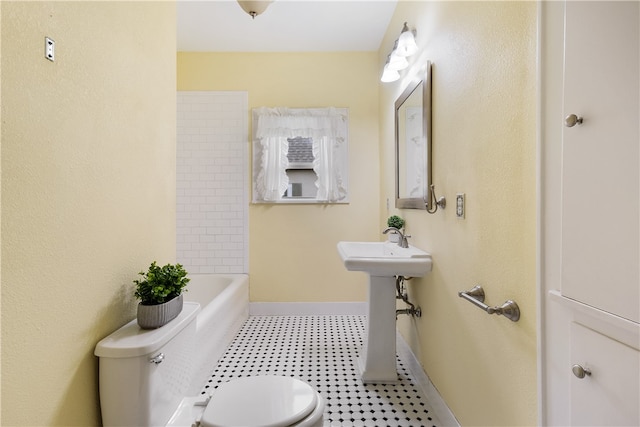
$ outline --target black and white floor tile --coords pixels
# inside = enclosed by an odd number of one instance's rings
[[[306,381],[316,389],[326,401],[324,427],[354,427],[358,426],[375,427],[407,426],[412,427],[434,427],[440,424],[404,361],[397,357],[399,381],[393,384],[363,384],[359,377],[357,358],[362,347],[366,320],[365,316],[351,315],[328,315],[324,316],[251,316],[244,325],[219,361],[201,394],[211,394],[220,384],[235,378],[260,375],[277,375],[290,376]]]

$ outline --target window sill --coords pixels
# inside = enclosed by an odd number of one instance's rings
[[[252,201],[251,203],[255,205],[269,205],[292,204],[315,204],[313,205],[322,204],[327,205],[350,204],[349,200],[344,200],[336,202],[332,202],[320,200],[318,200],[311,198],[305,198],[301,197],[299,198],[286,198],[276,201]]]

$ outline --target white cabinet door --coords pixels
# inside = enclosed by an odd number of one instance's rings
[[[571,366],[566,366],[569,371],[574,364],[590,370],[591,374],[581,379],[572,374],[571,385],[571,426],[640,426],[640,355],[639,351],[587,328],[573,321],[571,328]]]
[[[566,1],[564,92],[564,117],[574,114],[583,118],[583,123],[570,127],[564,126],[563,137],[562,189],[562,295],[636,322],[640,322],[640,217],[639,213],[640,187],[640,111],[639,2],[587,1]]]

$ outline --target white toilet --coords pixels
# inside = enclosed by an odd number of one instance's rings
[[[192,378],[194,354],[199,348],[195,341],[196,317],[200,305],[196,303],[185,302],[181,314],[167,325],[154,330],[142,330],[134,320],[99,342],[94,353],[99,357],[99,384],[102,419],[104,426],[130,426],[279,427],[295,426],[304,427],[319,427],[323,425],[324,400],[309,384],[295,378],[279,376],[258,376],[238,378],[220,385],[213,393],[210,399],[206,396],[184,396],[192,381],[205,381]]]

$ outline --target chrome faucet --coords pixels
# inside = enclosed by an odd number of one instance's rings
[[[394,231],[400,235],[400,238],[397,245],[403,248],[407,248],[409,247],[407,239],[411,237],[410,235],[405,235],[398,229],[394,227],[388,227],[381,233],[386,234],[390,231]]]

